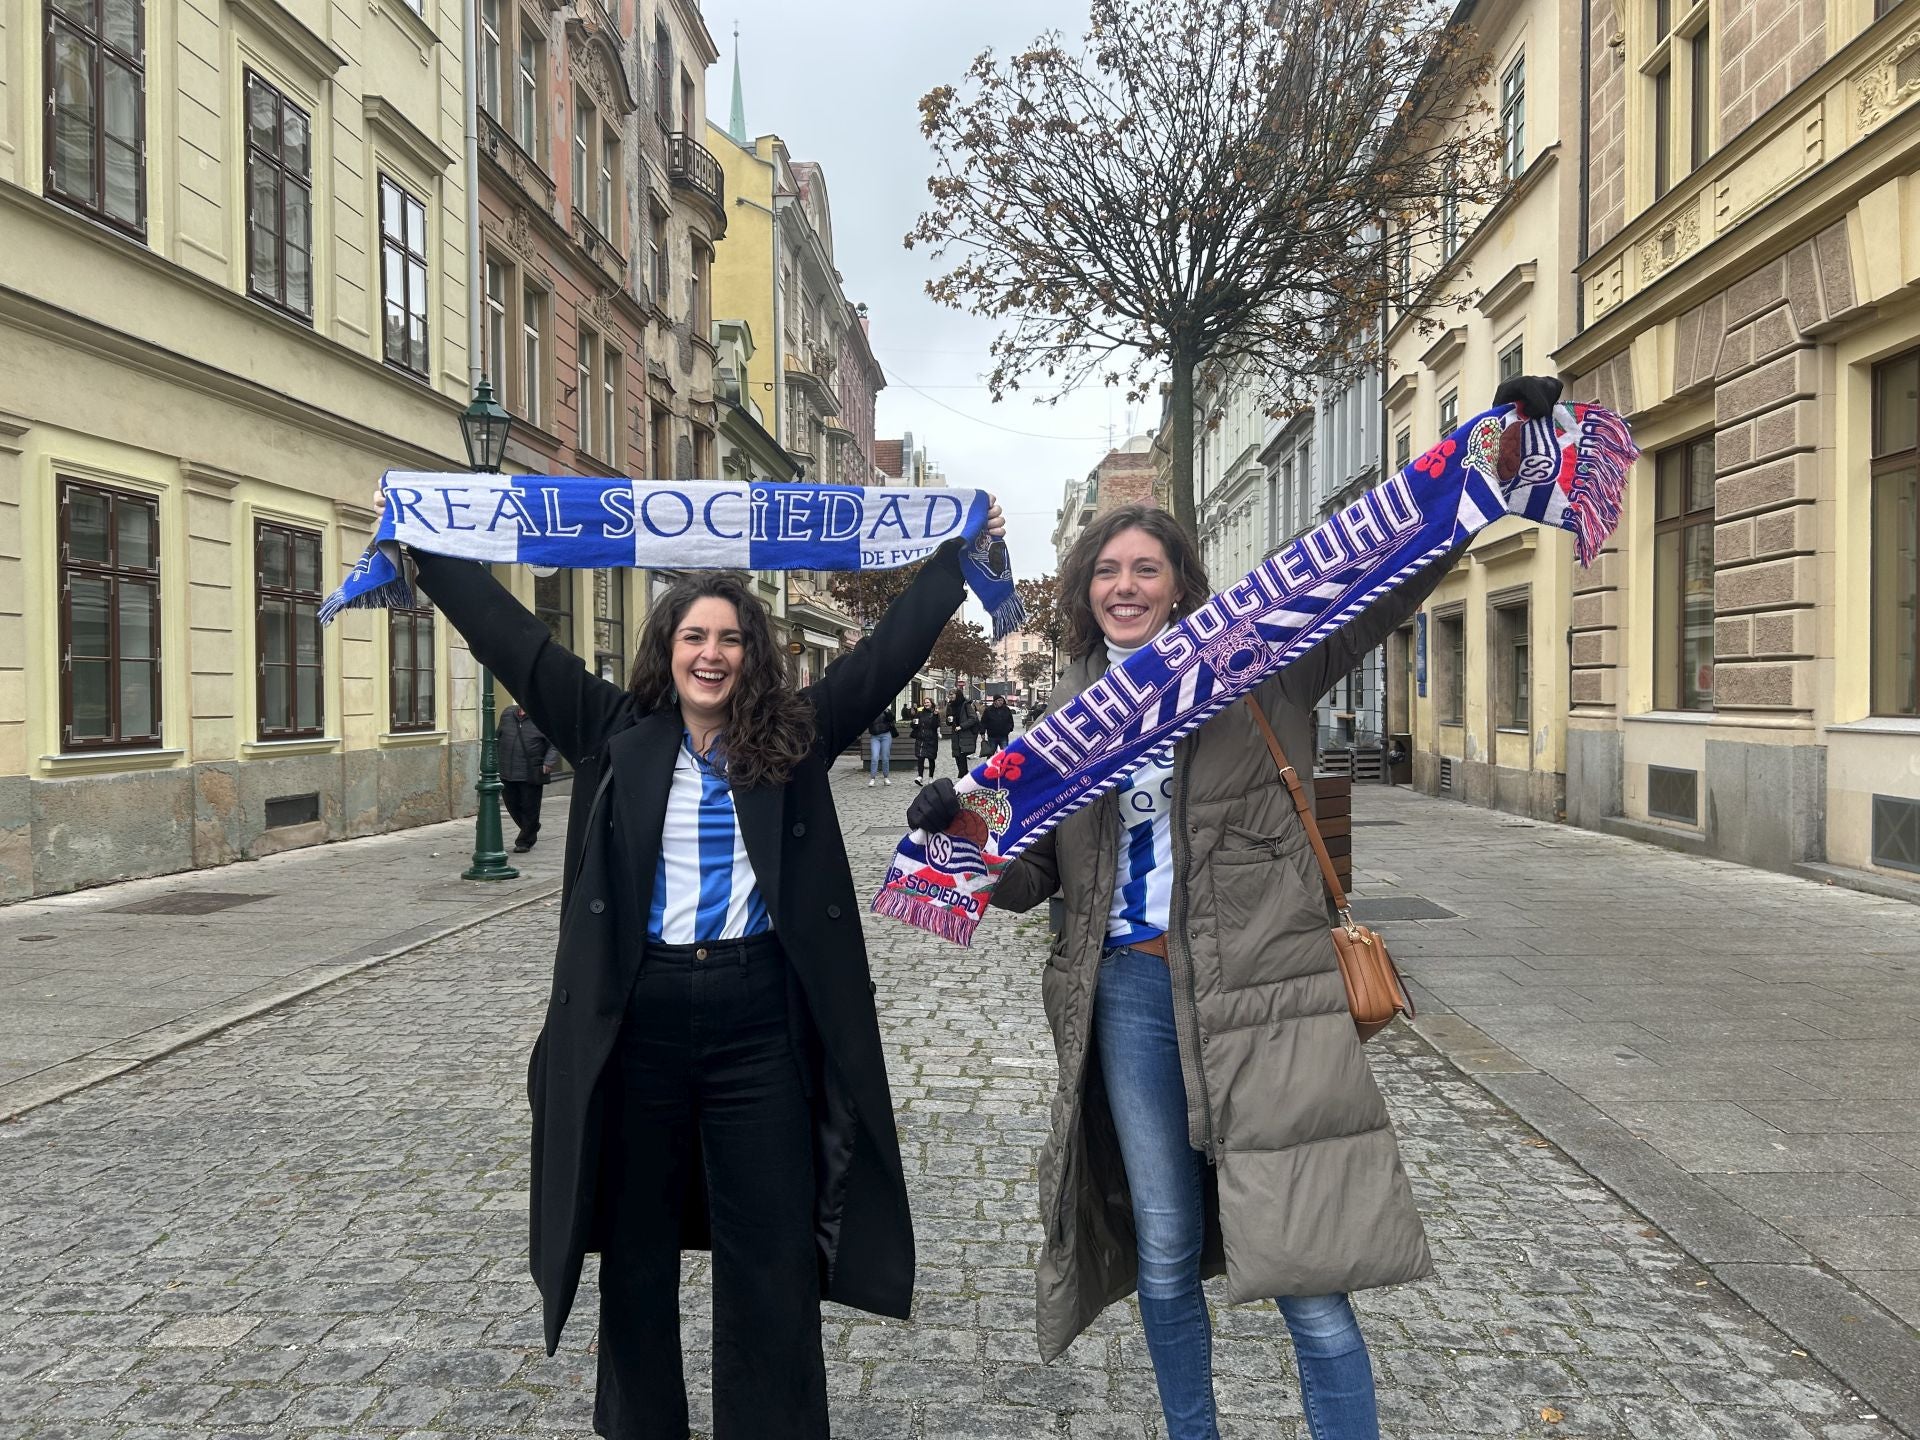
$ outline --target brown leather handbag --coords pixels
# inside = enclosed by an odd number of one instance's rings
[[[1298,774],[1288,762],[1268,718],[1251,694],[1244,699],[1265,741],[1314,850],[1328,894],[1340,919],[1331,932],[1355,1027],[1363,1043],[1384,1028],[1399,1014],[1413,1019],[1416,1013],[1382,937],[1368,927],[1356,923],[1322,838],[1312,808]]]

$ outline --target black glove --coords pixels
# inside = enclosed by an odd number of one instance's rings
[[[953,781],[947,778],[940,778],[923,788],[908,807],[907,822],[909,829],[930,832],[944,831],[960,813],[961,807]]]
[[[1563,390],[1562,382],[1554,376],[1523,376],[1511,377],[1501,384],[1494,395],[1495,405],[1516,403],[1524,416],[1537,419],[1550,415]]]

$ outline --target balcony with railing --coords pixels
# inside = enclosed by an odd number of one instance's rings
[[[709,204],[722,232],[725,228],[724,173],[717,158],[689,134],[675,131],[668,138],[668,170],[671,184],[691,190]]]

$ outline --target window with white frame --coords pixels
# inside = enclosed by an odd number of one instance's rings
[[[383,357],[388,363],[424,379],[428,374],[428,278],[426,212],[423,202],[384,173],[379,179],[381,245]]]
[[[1525,169],[1525,57],[1524,50],[1508,67],[1501,79],[1500,117],[1503,178],[1510,181],[1518,177]]]

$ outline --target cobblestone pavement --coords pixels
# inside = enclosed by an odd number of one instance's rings
[[[590,1415],[592,1271],[558,1358],[545,1358],[524,1259],[526,1132],[523,1061],[537,1023],[556,911],[548,901],[436,943],[0,1128],[0,1436],[52,1440],[202,1440],[249,1435],[319,1440],[583,1435]],[[1877,1440],[1895,1433],[1637,1216],[1411,1035],[1397,1032],[1370,1050],[1393,1106],[1440,1267],[1434,1282],[1361,1297],[1390,1435],[1421,1440],[1507,1435],[1753,1440]],[[1119,1306],[1052,1368],[1037,1364],[1031,1310],[1036,1151],[1044,1131],[1053,1061],[1038,1003],[1038,926],[1001,916],[972,951],[869,922],[920,1247],[917,1320],[905,1326],[835,1309],[825,1325],[838,1437],[1143,1440],[1160,1434],[1148,1363],[1132,1308]],[[1230,1440],[1302,1435],[1285,1329],[1271,1304],[1217,1309],[1219,1394]],[[858,874],[876,875],[911,786],[871,792],[849,772],[836,782]],[[686,1266],[689,1346],[708,1328],[702,1260]],[[705,1355],[694,1355],[689,1377],[704,1387]]]

